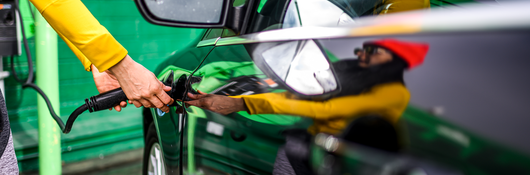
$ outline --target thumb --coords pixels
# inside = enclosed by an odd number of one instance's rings
[[[90,64],[93,76],[95,76],[99,74],[99,71],[96,66],[95,68],[95,65],[91,64],[91,66]]]
[[[188,93],[188,97],[193,100],[197,100],[204,97],[206,95],[200,94],[193,94],[189,92]]]
[[[186,101],[184,102],[185,104],[199,107],[201,106],[198,104],[200,104],[198,100],[195,100],[191,101]]]
[[[163,90],[167,92],[168,90],[169,92],[172,88],[169,86],[164,85],[163,83],[159,81],[160,85],[161,85]]]

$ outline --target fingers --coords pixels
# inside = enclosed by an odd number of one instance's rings
[[[147,100],[143,99],[138,99],[140,100],[134,100],[132,104],[137,108],[142,107],[140,106],[144,106],[148,108],[152,106],[151,105]]]
[[[127,106],[127,102],[123,101],[121,102],[120,103],[120,104],[115,106],[114,109],[119,112],[123,109],[121,108],[125,108]],[[109,109],[112,110],[112,109],[113,108]]]
[[[208,94],[206,93],[205,93],[199,90],[197,90],[198,93],[204,95]]]
[[[203,107],[199,104],[201,104],[199,100],[195,100],[191,101],[185,101],[184,103],[187,105],[195,106],[199,107]]]
[[[99,73],[99,71],[92,63],[91,68],[93,76],[94,76],[98,75],[96,74]]]
[[[163,111],[165,112],[169,112],[169,107],[166,105],[162,103],[162,101],[155,96],[156,97],[152,97],[150,100],[150,101],[154,106],[154,107],[158,108]]]
[[[196,95],[188,92],[187,94],[189,98],[193,100],[197,100],[198,98]]]
[[[156,100],[160,101],[165,105],[169,105],[173,104],[174,100],[167,94],[165,92],[161,92],[163,93],[156,94],[153,99],[153,100],[157,99]]]
[[[123,101],[121,103],[120,101],[120,106],[123,108],[127,106],[127,102]]]
[[[121,111],[121,107],[118,105],[113,107],[115,108],[114,109],[119,112]],[[109,109],[112,110],[112,109],[113,108]]]
[[[155,95],[156,98],[151,99],[155,101],[159,101],[164,104],[162,105],[164,106],[173,104],[174,100],[166,93],[164,93],[171,90],[171,87],[167,86],[166,86],[161,82],[159,81],[161,87],[163,91],[158,91]]]
[[[164,85],[162,82],[159,82],[163,90],[167,92],[171,90],[171,87],[169,86]]]
[[[203,93],[205,94],[193,94],[188,92],[188,97],[193,100],[197,100],[205,97],[210,94]]]
[[[123,60],[109,69],[111,73],[112,72],[119,82],[120,85],[127,96],[129,103],[134,105],[136,108],[143,106],[147,108],[159,108],[164,111],[169,112],[168,104],[171,104],[175,101],[165,92],[171,90],[171,87],[166,86],[156,78],[154,74],[141,65],[137,63],[133,60],[127,55]]]

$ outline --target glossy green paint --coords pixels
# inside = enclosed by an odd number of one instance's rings
[[[528,166],[530,163],[530,158],[524,154],[513,149],[502,146],[495,142],[490,141],[470,132],[463,128],[445,121],[413,106],[409,106],[403,115],[401,124],[402,123],[406,130],[406,137],[408,140],[407,149],[414,155],[416,155],[437,161],[460,170],[464,170],[466,174],[530,174],[530,169]],[[434,149],[436,148],[445,148],[443,149]]]
[[[285,115],[250,115],[244,111],[227,117],[191,106],[188,110],[188,123],[185,135],[184,156],[188,156],[185,163],[185,171],[189,174],[207,171],[208,167],[229,172],[256,172],[260,174],[269,174],[272,169],[278,147],[283,144],[283,136],[279,135],[285,128],[307,128],[312,122],[308,119]],[[247,75],[253,75],[264,78],[263,74],[251,61],[243,46],[224,46],[215,48],[205,62],[206,64],[197,71],[196,76],[202,76],[204,80],[193,86],[202,91],[209,92],[227,83],[231,78]],[[193,56],[195,57],[175,61],[159,72],[159,79],[165,79],[170,71],[177,72],[192,72],[177,66],[185,65],[191,60],[199,60],[202,55],[211,48],[190,49],[194,52],[181,55]],[[207,132],[207,122],[214,122],[222,125],[226,128],[222,137],[214,136]],[[229,131],[237,131],[236,134],[247,133],[247,139],[242,143],[231,140]],[[167,128],[159,127],[159,135],[176,135],[174,129],[177,128],[172,126]],[[165,117],[157,117],[156,112],[152,109],[159,126],[169,124],[161,121]],[[177,157],[175,150],[163,149],[165,153],[174,153],[169,157]],[[175,77],[179,77],[180,73],[175,73]]]
[[[83,2],[92,13],[129,52],[130,56],[136,61],[153,71],[160,62],[186,48],[204,33],[204,29],[182,29],[152,25],[145,21],[139,13],[133,1],[121,0],[111,1],[83,0]],[[111,154],[143,147],[142,116],[141,109],[130,106],[119,113],[114,111],[104,111],[93,113],[83,113],[76,121],[71,133],[61,136],[62,161],[66,163],[75,162],[96,158],[105,157]],[[6,103],[13,135],[15,149],[21,172],[34,171],[38,169],[38,146],[37,93],[33,90],[23,88],[12,78],[5,79],[6,91]],[[54,106],[61,109],[60,117],[65,121],[73,110],[84,103],[85,98],[98,94],[93,81],[91,73],[84,71],[83,67],[73,53],[61,39],[57,37],[58,43],[58,52],[59,90],[60,103]],[[31,15],[28,10],[27,1],[21,1],[20,7],[28,36],[32,36],[34,32]],[[23,51],[21,56],[15,58],[15,67],[17,74],[23,78],[27,77],[26,53]],[[29,37],[28,41],[34,60],[35,58],[35,37]],[[9,59],[4,59],[4,70],[10,70]]]
[[[267,1],[268,0],[260,0],[259,3],[259,7],[258,5],[257,12],[260,13],[261,13],[261,11],[263,7]]]
[[[478,1],[472,0],[430,0],[431,9],[432,8],[443,7],[457,5],[465,3],[473,3]]]
[[[311,122],[300,117],[284,115],[250,115],[244,111],[233,115],[238,119],[228,119],[223,116],[195,107],[189,107],[188,112],[187,128],[185,135],[186,142],[184,150],[186,155],[202,155],[200,156],[188,156],[185,163],[186,167],[185,171],[190,174],[194,174],[199,170],[200,164],[204,164],[207,159],[210,163],[206,166],[222,169],[227,173],[227,164],[242,169],[249,169],[253,172],[262,172],[266,174],[271,171],[277,149],[283,142],[282,137],[276,136],[286,127],[307,127]],[[210,92],[202,88],[209,88],[212,90],[227,83],[226,80],[236,77],[246,75],[262,75],[252,62],[217,61],[208,64],[200,68],[196,74],[206,77],[197,86],[201,91]],[[249,136],[250,143],[254,144],[258,144],[261,146],[249,146],[261,149],[266,148],[265,151],[258,151],[259,157],[248,156],[243,152],[249,148],[242,147],[238,144],[234,144],[228,148],[226,146],[218,145],[219,142],[234,142],[229,138],[222,138],[223,141],[218,141],[219,138],[205,132],[207,121],[213,121],[233,130],[238,130],[244,133],[250,133],[262,130],[258,136]],[[151,110],[159,129],[158,133],[165,145],[173,145],[178,143],[178,138],[175,132],[178,129],[163,117],[159,117],[154,109]],[[168,76],[170,71],[174,71],[174,77],[177,78],[181,75],[189,75],[190,71],[172,65],[163,69],[157,78],[164,80]],[[168,149],[164,146],[163,151],[171,157],[178,157],[178,149]],[[255,166],[250,166],[239,163],[239,161],[234,161],[233,157],[242,157],[247,160],[243,162],[255,162]],[[263,138],[262,134],[275,138],[275,141],[271,142],[265,141],[270,139]],[[243,130],[239,123],[245,123],[245,125],[253,127]],[[255,167],[265,167],[269,167],[258,171]],[[271,126],[281,126],[276,129],[271,129]],[[171,111],[170,115],[178,115]],[[229,131],[223,135],[229,136]],[[221,47],[222,50],[230,47]],[[180,121],[175,118],[174,121]],[[253,160],[257,158],[259,161]],[[204,84],[213,85],[208,86]]]

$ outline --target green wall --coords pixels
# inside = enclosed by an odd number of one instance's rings
[[[202,35],[204,29],[185,29],[156,26],[145,21],[140,14],[132,0],[83,0],[83,2],[93,14],[129,52],[131,57],[152,71],[167,57],[190,45],[192,41]],[[66,163],[104,156],[119,152],[143,147],[141,110],[131,105],[121,112],[109,111],[82,114],[76,121],[70,134],[62,134],[63,161]],[[6,89],[6,101],[14,140],[14,144],[21,171],[29,171],[38,169],[38,159],[37,108],[36,103],[37,93],[31,89],[24,89],[11,77],[5,79]],[[84,71],[83,66],[63,41],[59,38],[59,66],[61,117],[65,120],[75,108],[83,104],[85,98],[98,94],[93,81],[91,73]],[[35,44],[33,34],[33,20],[26,1],[22,0],[21,9],[29,39],[30,50],[35,57]],[[24,50],[20,57],[16,57],[15,66],[18,75],[26,78],[28,69]],[[3,59],[4,70],[10,70],[9,59]]]

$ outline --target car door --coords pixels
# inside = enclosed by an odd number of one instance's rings
[[[226,132],[229,131],[223,129],[221,125],[203,120],[206,116],[205,111],[199,108],[192,106],[183,106],[184,110],[182,112],[186,114],[185,122],[182,133],[183,140],[182,138],[183,145],[182,149],[183,172],[186,174],[233,174],[232,167],[226,157],[228,153],[227,143],[228,139]],[[209,29],[205,34],[201,42],[202,42],[226,36],[233,35],[228,29]],[[191,82],[195,85],[200,82],[204,81],[203,73],[202,70],[197,70],[199,71],[192,76],[199,82]],[[204,61],[203,65],[209,65],[212,60],[206,59],[206,55],[205,53],[199,61]],[[211,55],[218,55],[217,50],[212,50]],[[210,51],[212,47],[206,47],[205,51]],[[193,70],[183,69],[191,74]],[[193,48],[193,50],[201,49],[203,48]],[[194,69],[198,69],[201,67],[197,67]]]
[[[187,168],[205,172],[207,165],[198,165],[207,162],[211,164],[218,162],[217,168],[210,166],[211,172],[225,172],[229,170],[225,167],[221,168],[221,164],[230,165],[232,171],[236,174],[271,174],[278,148],[284,144],[283,130],[298,129],[306,130],[312,123],[311,119],[297,116],[279,115],[250,115],[244,111],[224,116],[205,110],[193,107],[190,111],[199,114],[186,125],[191,134],[186,135],[191,139],[184,139],[188,146],[188,150],[194,150],[193,154],[189,153]],[[195,88],[204,92],[222,95],[247,95],[271,92],[285,92],[285,88],[280,86],[263,74],[260,69],[256,67],[250,55],[252,51],[249,45],[237,45],[223,46],[214,48],[195,75],[202,77],[202,81],[195,84]],[[342,8],[329,1],[304,1],[264,0],[257,4],[246,32],[253,34],[265,31],[285,28],[300,27],[304,22],[306,26],[342,25],[351,22],[354,17],[370,14],[369,9],[374,8],[361,7],[357,10],[364,10],[362,14],[346,15]],[[217,37],[205,37],[197,46],[207,46],[213,44]],[[330,13],[311,13],[320,9],[314,7],[313,3],[319,4]],[[310,20],[319,14],[324,15],[323,20]],[[305,14],[303,18],[299,17],[301,9]],[[230,35],[223,36],[230,40]],[[193,141],[193,146],[188,145]]]
[[[184,128],[184,152],[183,156],[187,156],[184,165],[189,173],[200,172],[205,172],[209,174],[234,172],[236,174],[247,173],[270,174],[277,149],[283,142],[281,133],[285,128],[294,127],[305,128],[310,124],[310,120],[297,117],[277,115],[248,115],[245,111],[225,116],[195,107],[187,108],[188,116],[187,123]],[[201,77],[201,81],[193,84],[192,88],[208,93],[227,95],[248,95],[273,91],[277,92],[286,91],[277,87],[275,83],[269,79],[255,66],[243,45],[234,45],[223,47],[216,47],[204,61],[203,65],[197,71],[196,76]]]
[[[183,165],[187,165],[188,159],[187,140],[189,117],[189,113],[186,113],[182,104],[183,103],[177,101],[174,106],[172,106],[169,113],[165,113],[158,109],[149,109],[150,115],[145,115],[153,118],[153,123],[156,129],[156,133],[162,154],[166,174],[179,174],[183,171],[189,169],[182,169]],[[164,61],[156,72],[158,75],[159,80],[167,84],[171,84],[178,81],[181,78],[189,76],[191,72],[206,55],[209,50],[213,46],[199,48],[191,47],[186,48],[177,55],[170,56],[166,61]],[[222,35],[222,29],[214,29],[206,31],[202,39],[204,40],[217,37]],[[146,126],[146,134],[150,127]],[[151,123],[147,119],[146,124]],[[178,67],[172,65],[178,65]]]
[[[226,116],[222,116],[194,107],[185,108],[187,112],[182,114],[171,113],[172,118],[157,123],[167,124],[178,120],[178,124],[173,124],[171,131],[179,130],[178,135],[167,139],[170,146],[176,143],[183,146],[178,150],[183,154],[179,154],[184,171],[192,174],[198,172],[208,173],[267,174],[271,172],[277,148],[283,143],[282,131],[293,128],[307,128],[311,123],[309,119],[298,117],[275,115],[248,115],[243,112]],[[197,76],[202,77],[202,81],[197,82],[191,87],[207,92],[228,95],[245,95],[268,92],[280,92],[285,91],[267,77],[253,65],[247,46],[243,45],[236,45],[217,47],[210,52],[211,45],[216,42],[219,35],[228,37],[236,34],[229,29],[210,29],[196,47],[189,48],[174,55],[164,63],[163,68],[188,72],[198,68]],[[369,8],[361,8],[363,13],[355,13],[351,11],[344,11],[344,7],[336,3],[325,1],[319,1],[323,6],[333,9],[331,20],[311,21],[312,17],[318,14],[318,9],[312,8],[310,1],[301,1],[263,0],[253,8],[254,12],[245,32],[251,34],[261,31],[302,26],[315,26],[333,24],[348,24],[356,17],[372,14]],[[204,57],[209,54],[202,65],[197,67]],[[250,90],[246,89],[247,86],[255,89]],[[182,140],[177,143],[173,140]]]
[[[277,150],[283,143],[282,131],[288,128],[299,128],[306,129],[311,123],[310,119],[284,115],[250,115],[246,112],[233,113],[225,116],[195,107],[190,107],[188,113],[195,113],[197,117],[188,123],[189,131],[194,131],[195,169],[199,170],[199,159],[206,159],[223,163],[231,166],[235,174],[267,174],[271,172]],[[206,59],[205,64],[196,72],[202,77],[202,81],[195,84],[196,89],[208,93],[233,96],[240,95],[247,95],[270,92],[280,92],[285,91],[267,77],[255,66],[243,45],[232,45],[234,46],[216,47]],[[188,139],[188,144],[192,143]]]

